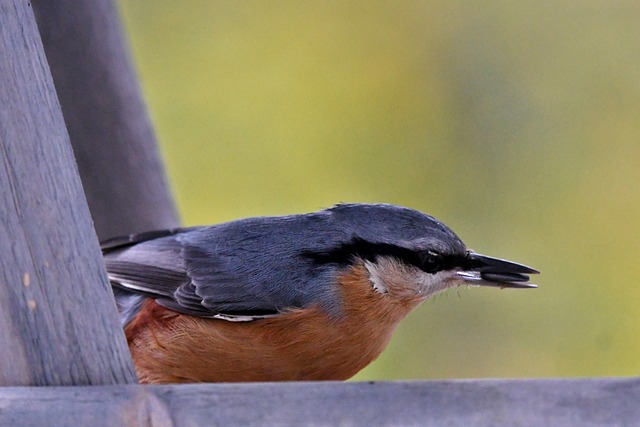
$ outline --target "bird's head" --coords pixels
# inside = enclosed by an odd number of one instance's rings
[[[461,285],[486,286],[505,288],[536,288],[529,281],[529,275],[539,273],[535,269],[513,262],[476,253],[468,249],[459,237],[447,226],[433,217],[412,209],[391,205],[342,204],[329,210],[351,237],[330,255],[338,260],[347,258],[365,263],[373,288],[380,293],[394,293],[400,296],[427,298],[449,288]]]

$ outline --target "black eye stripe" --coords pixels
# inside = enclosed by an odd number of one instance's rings
[[[419,255],[413,251],[403,248],[388,244],[380,243],[371,243],[356,238],[352,242],[342,245],[327,252],[320,253],[316,252],[307,252],[302,255],[320,263],[326,263],[349,264],[357,257],[373,261],[379,256],[392,256],[404,261],[413,265],[420,265],[422,261]]]
[[[449,269],[461,264],[465,256],[444,256],[434,251],[422,252],[418,252],[405,248],[383,243],[373,243],[358,239],[355,239],[351,242],[340,246],[328,252],[319,253],[315,252],[307,252],[303,254],[304,257],[309,258],[320,264],[327,264],[331,263],[345,265],[351,264],[355,258],[361,258],[367,260],[375,261],[378,256],[389,256],[394,257],[407,264],[415,266],[426,272],[431,273]]]

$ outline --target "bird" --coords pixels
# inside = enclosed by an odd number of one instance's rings
[[[378,357],[385,348],[399,322],[424,301],[448,289],[464,285],[506,288],[534,288],[529,276],[540,272],[528,266],[474,252],[447,226],[432,216],[410,208],[387,204],[342,203],[318,212],[280,216],[246,218],[215,225],[178,228],[140,233],[107,240],[102,245],[103,257],[139,381],[148,384],[178,383],[347,380]]]

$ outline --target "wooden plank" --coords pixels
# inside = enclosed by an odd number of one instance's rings
[[[34,0],[33,5],[46,53],[60,101],[97,233],[101,240],[111,237],[149,230],[174,227],[180,224],[166,181],[164,171],[151,126],[124,40],[117,11],[112,0]]]
[[[118,322],[113,300],[62,116],[30,4],[24,0],[7,0],[0,3],[0,184],[0,385],[45,385],[106,384],[134,382],[135,376],[126,344]]]
[[[123,386],[44,388],[0,388],[0,424],[14,426],[62,426],[89,425],[93,426],[136,425],[171,426],[220,425],[262,425],[297,426],[303,425],[344,426],[503,426],[640,426],[640,380],[635,378],[617,379],[594,379],[512,380],[481,380],[363,383],[314,383],[210,384],[159,386]]]

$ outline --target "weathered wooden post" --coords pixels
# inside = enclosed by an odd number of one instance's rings
[[[57,91],[97,234],[101,239],[154,229],[176,227],[179,223],[174,204],[169,192],[153,132],[128,53],[116,8],[112,0],[36,0],[32,2],[48,61]]]
[[[61,385],[135,383],[135,376],[126,344],[120,328],[91,220],[74,160],[65,125],[29,1],[21,0],[0,1],[0,192],[0,347],[0,385]]]

